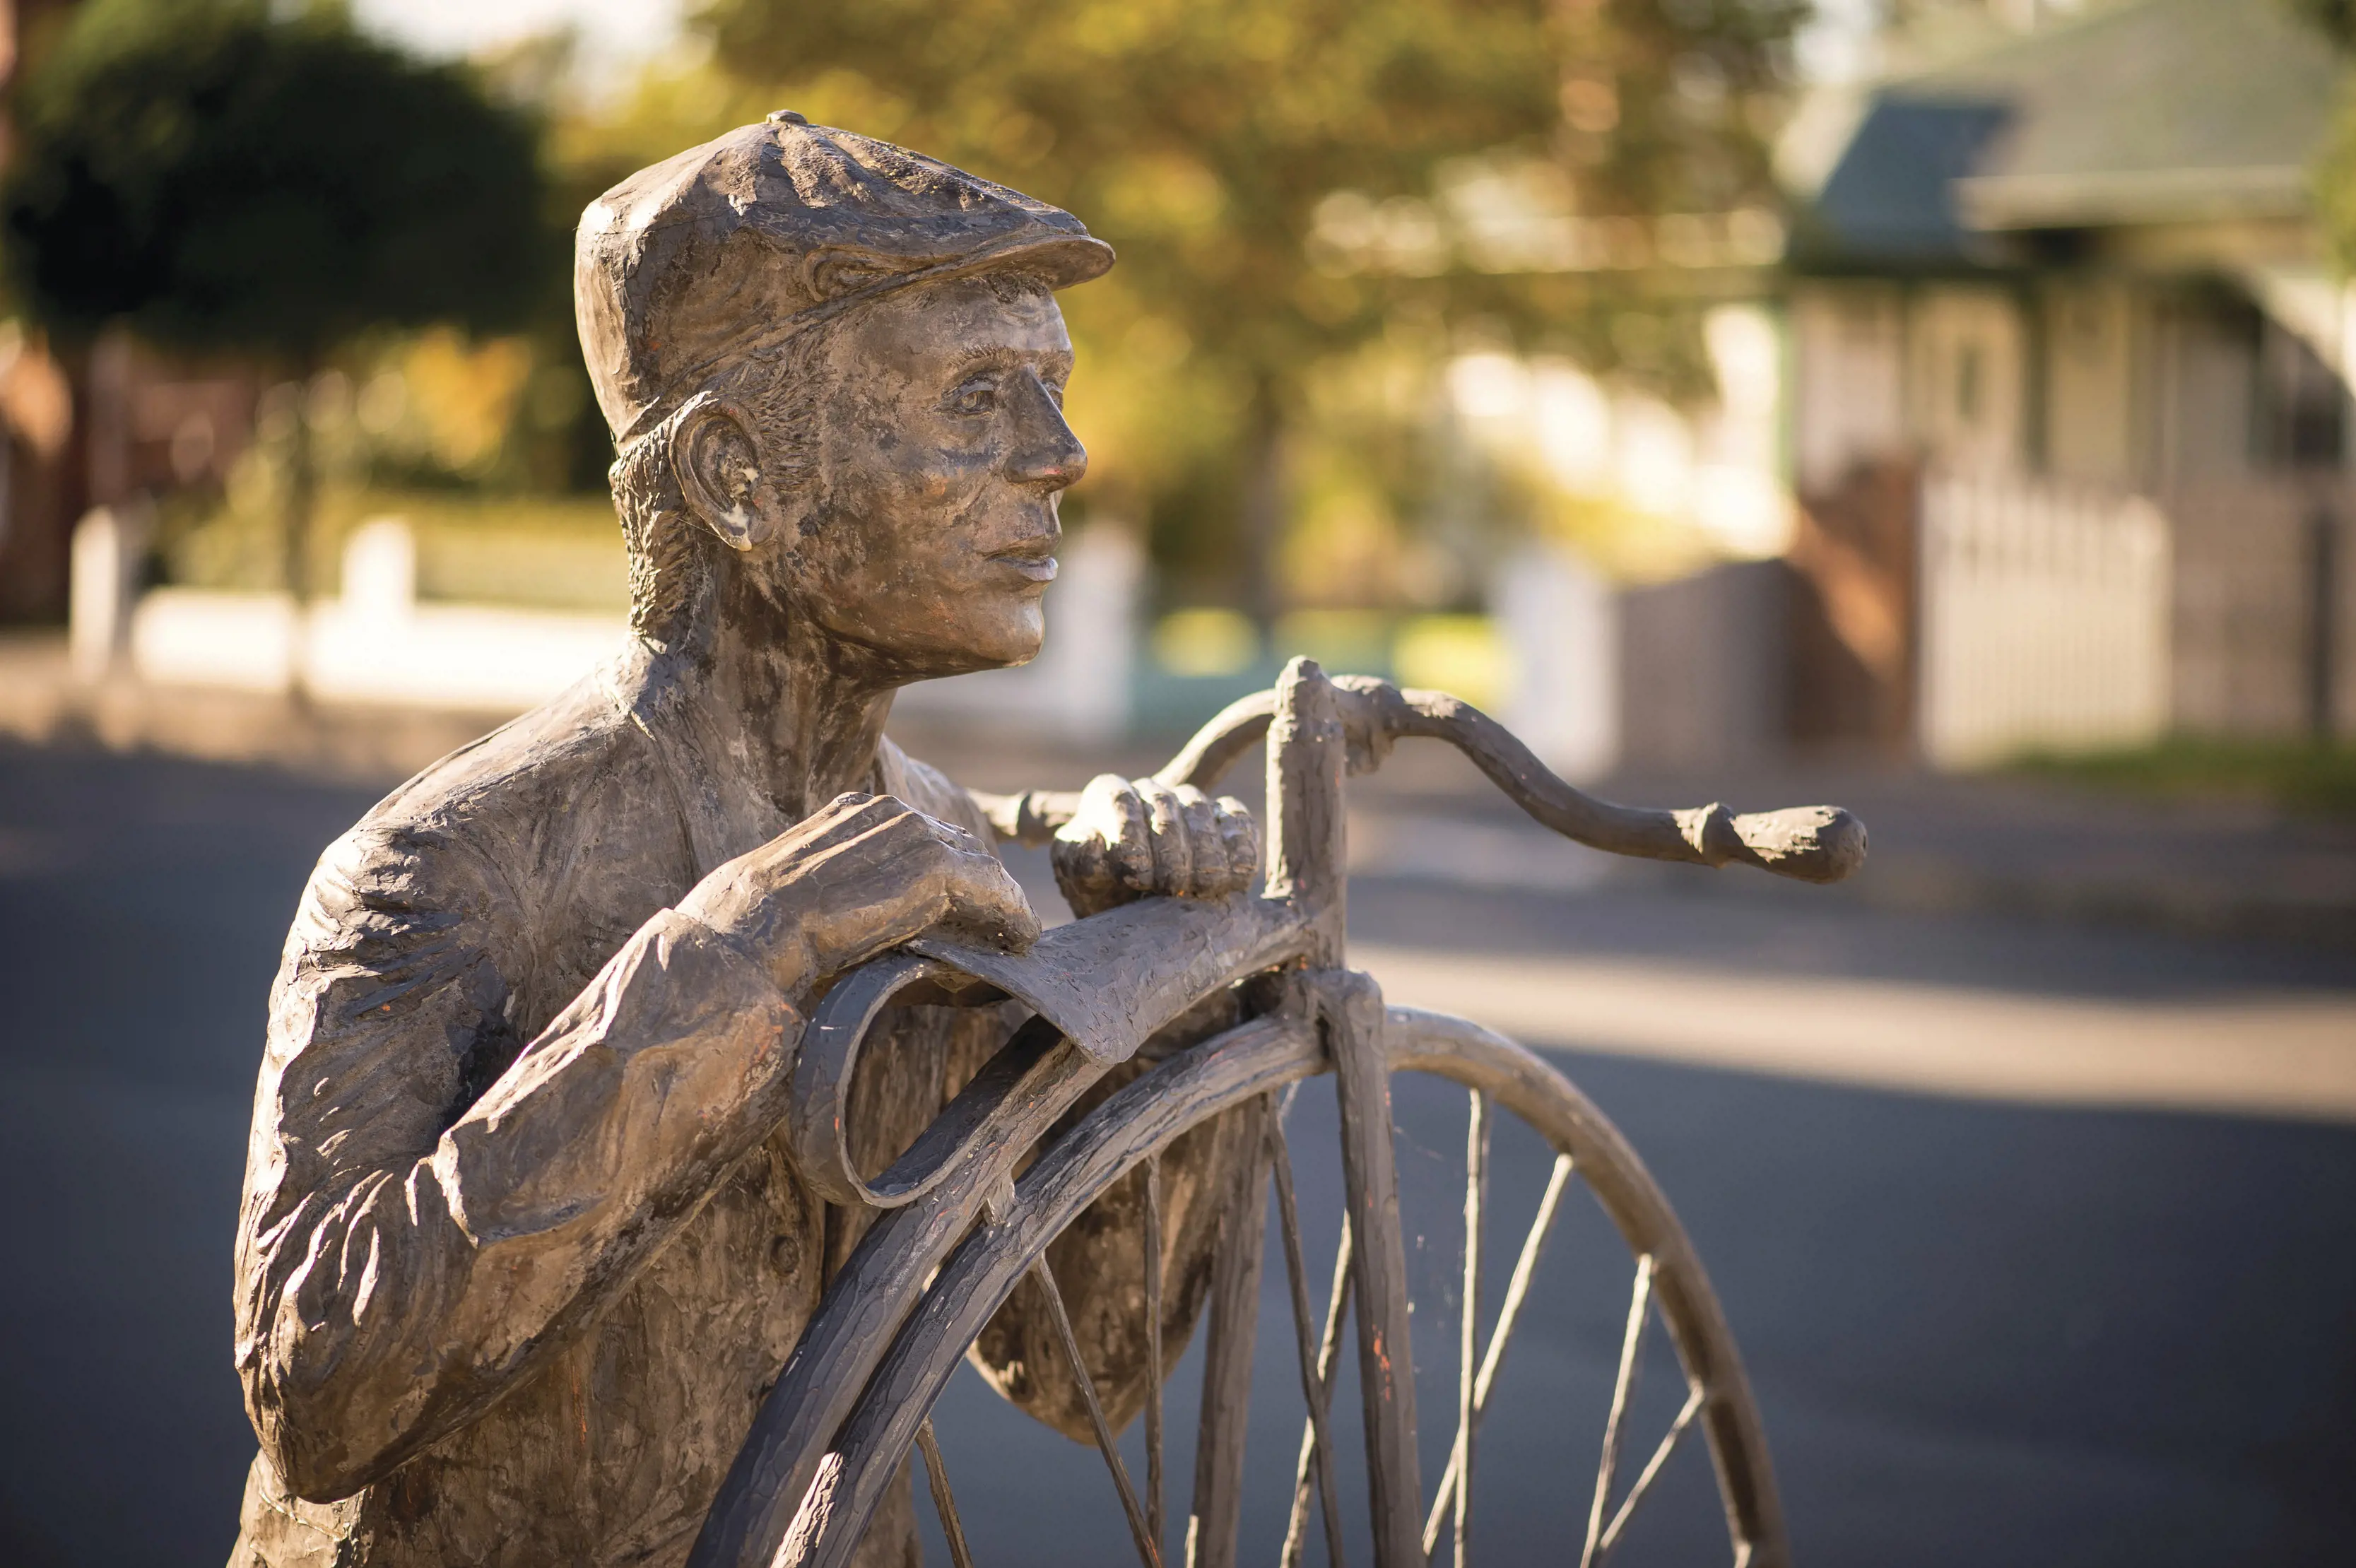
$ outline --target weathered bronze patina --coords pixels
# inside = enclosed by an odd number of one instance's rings
[[[1101,273],[1112,254],[1069,215],[915,154],[778,113],[631,177],[588,208],[578,234],[576,294],[586,358],[620,452],[613,475],[632,569],[633,639],[593,678],[403,785],[326,852],[303,900],[273,993],[237,1248],[237,1360],[257,1435],[236,1565],[675,1564],[863,1217],[814,1196],[780,1127],[808,1000],[823,979],[926,930],[1021,948],[1038,925],[989,842],[1041,829],[1027,799],[977,796],[900,752],[883,733],[895,689],[913,681],[1024,661],[1039,649],[1063,492],[1087,463],[1060,411],[1072,358],[1053,291]],[[1083,914],[1149,892],[1222,896],[1249,882],[1258,851],[1248,817],[1190,787],[1103,778],[1056,843],[1058,877]],[[848,1100],[851,1157],[870,1171],[906,1146],[1004,1033],[995,1011],[917,1007],[872,1041]],[[1173,1147],[1162,1171],[1173,1360],[1207,1285],[1216,1137]],[[1065,1386],[1022,1364],[1018,1300],[988,1371],[1010,1395],[1069,1431],[1078,1419]],[[1064,1279],[1083,1326],[1089,1290],[1134,1293],[1136,1241]],[[866,1561],[909,1561],[915,1549],[905,1477],[867,1536]],[[1153,1371],[1123,1343],[1094,1343],[1111,1402],[1133,1410]]]

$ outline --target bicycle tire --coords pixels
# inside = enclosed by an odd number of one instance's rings
[[[1277,1016],[1241,1024],[1182,1052],[1116,1093],[1042,1152],[1005,1200],[948,1258],[829,1443],[779,1561],[801,1568],[844,1568],[887,1487],[916,1445],[919,1429],[969,1347],[1057,1235],[1109,1187],[1192,1126],[1329,1068],[1312,1031]],[[1706,1274],[1665,1195],[1612,1122],[1565,1077],[1527,1050],[1470,1021],[1395,1007],[1386,1010],[1384,1041],[1390,1072],[1425,1072],[1489,1095],[1570,1158],[1633,1254],[1651,1258],[1654,1296],[1699,1407],[1697,1417],[1711,1455],[1736,1568],[1785,1568],[1790,1553],[1771,1462],[1746,1372]]]

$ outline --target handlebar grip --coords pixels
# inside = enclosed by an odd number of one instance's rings
[[[1864,863],[1869,847],[1865,824],[1844,809],[1823,805],[1736,816],[1719,804],[1694,811],[1676,813],[1687,837],[1708,863],[1717,865],[1738,860],[1772,873],[1815,883],[1841,881]]]
[[[1842,808],[1821,805],[1737,816],[1720,803],[1676,812],[1625,806],[1588,795],[1550,772],[1513,733],[1472,706],[1440,692],[1401,691],[1368,685],[1364,699],[1378,711],[1388,734],[1443,739],[1459,750],[1530,817],[1558,834],[1607,853],[1718,867],[1737,862],[1778,875],[1819,883],[1837,882],[1854,872],[1867,858],[1867,834],[1863,824]]]

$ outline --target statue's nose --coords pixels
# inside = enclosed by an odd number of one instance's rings
[[[1017,379],[1014,390],[1017,438],[1010,463],[1010,475],[1018,483],[1058,490],[1076,483],[1087,472],[1087,453],[1069,426],[1053,395],[1035,374],[1026,372]]]

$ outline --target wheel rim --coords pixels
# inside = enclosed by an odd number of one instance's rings
[[[1481,1416],[1528,1296],[1530,1277],[1558,1201],[1575,1169],[1636,1258],[1636,1283],[1581,1560],[1600,1563],[1618,1541],[1678,1442],[1697,1428],[1710,1450],[1737,1568],[1778,1568],[1789,1559],[1774,1482],[1748,1382],[1708,1281],[1665,1198],[1620,1134],[1570,1083],[1522,1047],[1461,1019],[1391,1008],[1384,1024],[1390,1071],[1432,1074],[1470,1091],[1472,1125],[1467,1139],[1467,1300],[1478,1295],[1485,1117],[1500,1107],[1538,1132],[1558,1156],[1538,1216],[1517,1257],[1491,1336],[1460,1332],[1454,1440],[1427,1514],[1426,1546],[1444,1561],[1464,1528],[1451,1504],[1458,1476],[1473,1458]],[[969,1345],[1024,1277],[1040,1278],[1055,1310],[1063,1304],[1044,1259],[1048,1244],[1114,1182],[1151,1159],[1182,1132],[1324,1071],[1318,1042],[1304,1028],[1273,1017],[1244,1025],[1196,1046],[1119,1091],[1050,1147],[945,1264],[834,1437],[779,1561],[816,1568],[850,1563],[862,1529],[913,1447],[919,1452],[956,1564],[971,1561],[928,1415]],[[1267,1143],[1293,1298],[1292,1350],[1323,1360],[1323,1397],[1330,1399],[1341,1360],[1339,1332],[1347,1262],[1338,1258],[1322,1330],[1313,1324],[1281,1125]],[[1689,1392],[1671,1433],[1645,1457],[1627,1446],[1624,1415],[1646,1326],[1656,1314],[1666,1326]],[[1309,1537],[1330,1529],[1339,1504],[1329,1467],[1336,1456],[1331,1431],[1351,1418],[1332,1411],[1324,1441],[1312,1444],[1320,1385],[1303,1379],[1304,1439],[1296,1467],[1284,1563],[1310,1561]],[[1141,1500],[1099,1416],[1099,1444],[1144,1561],[1166,1540],[1160,1517],[1160,1400],[1148,1394],[1148,1486]],[[1159,1320],[1158,1293],[1147,1280],[1152,1319]],[[1066,1331],[1061,1341],[1076,1366],[1077,1346]]]

